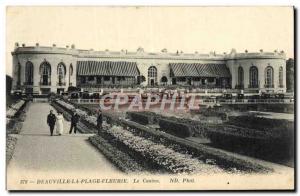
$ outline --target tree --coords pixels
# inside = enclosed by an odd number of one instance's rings
[[[8,75],[6,75],[6,93],[7,95],[10,94],[12,87],[12,77]]]
[[[139,76],[138,77],[138,84],[140,84],[146,81],[146,80],[145,76],[141,75]]]

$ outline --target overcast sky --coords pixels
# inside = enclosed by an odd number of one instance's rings
[[[218,53],[229,52],[233,47],[240,53],[246,49],[250,52],[258,52],[261,48],[265,51],[283,50],[287,53],[287,57],[293,57],[294,37],[293,30],[293,7],[288,7],[7,7],[7,48],[6,52],[7,64],[6,74],[11,75],[12,60],[10,52],[14,49],[14,42],[24,43],[28,45],[33,45],[37,42],[44,46],[50,46],[54,43],[59,47],[75,44],[76,48],[85,49],[103,50],[107,49],[118,51],[125,49],[135,52],[138,47],[143,47],[146,52],[158,52],[165,48],[170,52],[182,51],[188,53],[193,53],[197,51],[201,53],[208,53],[213,50]]]

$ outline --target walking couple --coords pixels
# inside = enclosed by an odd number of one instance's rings
[[[56,117],[55,114],[54,115],[53,110],[50,110],[50,112],[47,117],[47,123],[50,129],[50,135],[53,136],[53,131],[56,124],[56,131],[57,135],[62,135],[64,131],[63,130],[63,126],[64,118],[61,112],[58,112],[58,114]],[[79,115],[75,112],[74,112],[71,118],[71,125],[70,129],[69,134],[71,134],[74,128],[74,132],[76,135],[77,128],[77,124],[79,121]]]

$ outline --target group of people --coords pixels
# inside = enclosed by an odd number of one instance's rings
[[[64,118],[61,112],[58,112],[57,117],[53,112],[53,110],[50,110],[50,112],[47,117],[47,123],[50,129],[50,135],[53,136],[53,132],[56,125],[56,134],[59,135],[63,135],[64,131],[63,122],[64,122]],[[72,134],[73,130],[74,130],[75,135],[77,131],[77,125],[80,119],[80,117],[75,110],[71,118],[71,124],[69,132],[69,134]],[[98,131],[100,131],[102,127],[102,124],[103,120],[101,110],[98,111],[97,121],[97,125]]]

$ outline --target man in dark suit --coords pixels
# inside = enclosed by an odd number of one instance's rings
[[[53,110],[50,110],[50,114],[48,114],[47,119],[47,123],[50,128],[50,132],[51,136],[53,136],[53,132],[56,121],[56,117],[53,113]]]
[[[76,134],[77,128],[77,123],[79,122],[79,118],[80,118],[78,114],[75,112],[74,113],[71,118],[71,125],[70,129],[69,134],[71,134],[73,129],[74,129],[74,133]]]

